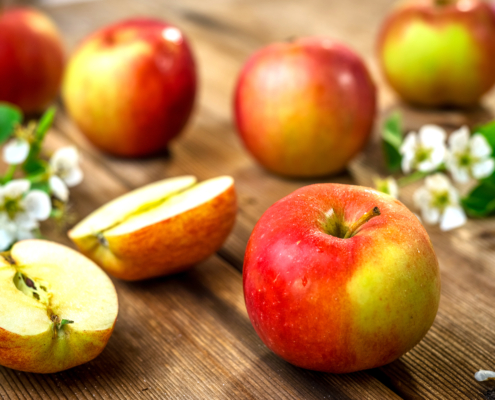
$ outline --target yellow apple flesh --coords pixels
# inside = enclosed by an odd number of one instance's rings
[[[116,291],[111,281],[101,269],[81,254],[61,245],[41,240],[27,240],[15,244],[10,252],[0,254],[0,347],[0,365],[18,370],[37,373],[52,373],[62,371],[87,362],[95,358],[102,352],[112,333],[118,313],[118,303]]]
[[[234,225],[237,205],[233,179],[229,177],[220,177],[197,184],[194,177],[186,176],[161,181],[136,190],[113,201],[94,212],[70,231],[69,236],[82,252],[98,264],[110,274],[118,278],[128,280],[139,280],[176,273],[189,268],[211,255],[220,248]]]

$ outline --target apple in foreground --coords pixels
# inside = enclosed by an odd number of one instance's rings
[[[113,276],[126,280],[139,280],[181,272],[210,256],[220,248],[232,229],[236,218],[237,204],[233,178],[229,177],[220,177],[197,183],[196,178],[190,175],[157,182],[138,189],[116,199],[97,210],[76,226],[68,234],[81,251]]]
[[[64,50],[60,35],[55,26],[48,17],[39,11],[28,8],[13,8],[0,12],[0,101],[8,102],[16,105],[28,114],[42,112],[57,96],[62,78],[64,63]]]
[[[235,92],[234,107],[237,129],[248,151],[267,169],[278,174],[293,177],[303,177],[320,176],[339,172],[345,168],[347,163],[363,148],[371,132],[375,116],[376,102],[376,89],[365,65],[359,56],[345,46],[327,38],[307,38],[289,42],[272,44],[255,53],[247,62],[240,73]]]
[[[85,257],[71,249],[51,242],[40,240],[27,240],[15,244],[10,252],[0,253],[0,351],[0,365],[22,371],[38,373],[55,373],[87,362],[98,356],[106,345],[113,331],[118,312],[118,303],[116,291],[111,281],[101,269]]]
[[[394,90],[405,100],[411,103],[424,106],[472,106],[495,84],[495,14],[488,3],[480,0],[414,0],[402,3],[394,9],[382,26],[378,46],[378,53],[382,68],[388,81]]]
[[[273,205],[259,220],[249,240],[244,261],[243,282],[245,301],[249,317],[260,338],[273,352],[294,365],[313,370],[335,373],[345,373],[377,367],[391,362],[413,348],[425,335],[433,323],[439,306],[440,290],[440,277],[437,259],[427,233],[417,218],[401,203],[390,196],[364,187],[330,184],[320,184],[303,187]]]
[[[123,21],[102,29],[84,40],[69,61],[62,85],[63,99],[68,112],[79,128],[94,145],[107,152],[121,156],[143,156],[163,151],[184,127],[192,111],[196,90],[196,71],[194,59],[185,36],[179,29],[165,22],[147,18],[140,18]]]

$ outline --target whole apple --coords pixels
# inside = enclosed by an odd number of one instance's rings
[[[391,362],[413,348],[425,335],[433,323],[438,309],[440,294],[440,277],[437,259],[427,233],[417,218],[401,203],[390,196],[364,187],[330,184],[319,184],[301,188],[270,207],[256,225],[248,243],[244,262],[243,281],[245,301],[250,320],[261,339],[273,352],[294,365],[313,370],[335,373],[345,373],[377,367]]]
[[[192,111],[196,90],[196,72],[194,59],[186,39],[179,29],[163,21],[143,18],[123,21],[102,29],[84,40],[69,62],[63,82],[62,93],[68,112],[80,129],[94,145],[107,152],[121,156],[143,156],[159,152],[165,149],[170,141],[179,134],[184,127]]]
[[[386,78],[394,90],[405,100],[411,103],[424,106],[470,106],[476,104],[495,82],[495,15],[489,4],[479,0],[413,0],[397,6],[384,23],[379,37],[378,48],[379,58]]]
[[[59,32],[49,18],[37,10],[26,8],[15,8],[0,12],[0,100],[15,104],[28,114],[42,112],[58,94],[62,77],[64,65],[64,51]]]
[[[255,53],[244,66],[237,83],[234,102],[236,125],[244,144],[254,157],[267,169],[278,174],[295,177],[321,176],[341,171],[346,165],[364,146],[370,134],[374,122],[376,103],[376,90],[364,63],[356,54],[343,45],[326,38],[307,38],[289,42],[273,44]]]

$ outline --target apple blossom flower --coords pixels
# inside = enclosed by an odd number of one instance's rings
[[[481,382],[491,380],[495,380],[495,372],[487,370],[480,370],[476,372],[474,376],[477,381]]]
[[[375,188],[379,191],[388,194],[397,199],[399,195],[399,189],[398,185],[396,181],[393,177],[389,177],[384,179],[379,178],[381,177],[376,177],[373,179],[375,186]]]
[[[469,182],[470,178],[481,179],[488,177],[495,171],[495,161],[491,156],[493,151],[490,145],[484,136],[480,134],[475,134],[470,137],[469,129],[465,126],[452,133],[449,139],[449,151],[447,154],[446,165],[452,176],[456,182],[463,183]]]
[[[413,170],[417,170],[423,172],[431,172],[435,170],[441,165],[445,158],[446,152],[446,148],[445,144],[446,134],[442,128],[434,125],[425,125],[420,129],[419,134],[411,132],[407,135],[400,149],[402,157],[402,171],[407,174]]]
[[[83,180],[83,173],[79,166],[79,153],[75,147],[65,147],[56,151],[50,159],[51,173],[52,174],[49,180],[50,187],[54,195],[62,201],[67,201],[69,196],[69,192],[68,188],[78,185]]]
[[[30,182],[27,180],[12,180],[0,188],[0,251],[4,251],[17,240],[21,240],[33,237],[33,230],[39,227],[39,221],[45,220],[50,216],[51,208],[50,198],[45,192],[38,190],[30,190]]]
[[[4,146],[3,151],[3,160],[8,164],[15,165],[22,164],[27,158],[30,149],[30,145],[28,141],[22,138],[13,138]]]
[[[440,223],[440,230],[447,231],[462,226],[467,221],[467,217],[459,202],[459,195],[457,191],[453,186],[448,178],[443,173],[437,173],[425,179],[425,185],[415,192],[413,198],[416,205],[421,211],[422,219],[428,224],[435,224]]]

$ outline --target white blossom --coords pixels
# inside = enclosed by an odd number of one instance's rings
[[[459,202],[459,195],[457,191],[453,186],[448,178],[441,172],[425,178],[425,185],[419,189],[414,194],[414,201],[416,205],[421,211],[421,218],[428,224],[435,224],[440,223],[440,230],[447,231],[459,227],[465,224],[467,220],[465,213]]]
[[[66,147],[60,149],[54,153],[50,160],[51,172],[52,175],[49,180],[50,187],[54,195],[62,201],[68,201],[69,192],[68,187],[72,187],[77,185],[83,180],[83,173],[79,166],[79,155],[77,149],[74,147]]]
[[[50,216],[51,208],[51,202],[49,197],[45,192],[38,190],[30,190],[30,182],[27,180],[14,180],[0,187],[0,251],[6,250],[12,244],[16,241],[33,237],[33,230],[39,227],[39,221],[45,220]]]
[[[379,191],[390,195],[395,198],[398,198],[399,194],[399,189],[398,185],[396,181],[393,177],[389,177],[384,179],[377,177],[373,178],[376,189]]]
[[[476,372],[474,376],[477,381],[481,382],[491,380],[495,380],[495,372],[487,370],[480,370]]]
[[[445,141],[446,139],[446,132],[441,128],[434,125],[425,125],[420,129],[419,134],[411,132],[407,135],[400,149],[402,157],[402,171],[407,174],[413,170],[417,170],[423,172],[431,172],[437,169],[445,159],[446,151]]]
[[[495,171],[495,160],[491,157],[492,153],[492,149],[484,136],[480,134],[474,134],[471,138],[468,127],[463,127],[452,133],[449,139],[449,151],[447,155],[446,162],[447,167],[451,173],[455,181],[461,183],[465,183],[469,182],[470,178],[481,179],[488,177]]]
[[[15,165],[22,164],[26,160],[29,153],[30,147],[29,143],[27,140],[20,138],[13,138],[4,146],[3,151],[3,160],[8,164]]]

